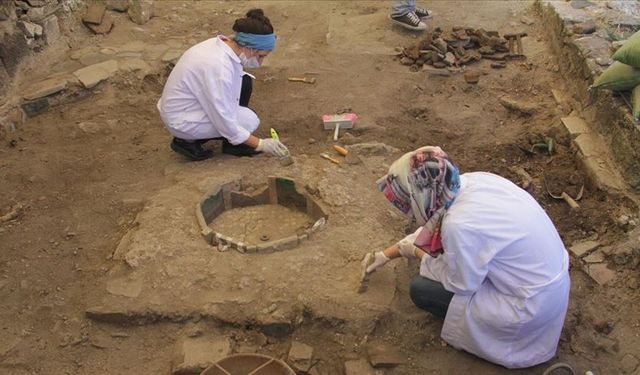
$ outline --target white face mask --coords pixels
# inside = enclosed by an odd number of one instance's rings
[[[243,51],[239,56],[242,65],[246,68],[256,68],[260,67],[260,62],[259,62],[257,57],[255,56],[247,57]]]

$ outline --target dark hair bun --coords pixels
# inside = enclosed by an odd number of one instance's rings
[[[249,10],[246,14],[246,17],[249,18],[264,19],[265,17],[264,12],[263,10],[258,8],[259,9],[253,9]]]
[[[246,13],[246,17],[237,19],[234,23],[232,29],[236,32],[240,32],[264,35],[273,33],[274,31],[273,27],[269,19],[264,14],[263,9],[251,9]]]

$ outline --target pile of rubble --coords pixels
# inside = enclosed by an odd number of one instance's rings
[[[45,45],[50,44],[60,37],[60,31],[58,17],[54,14],[61,9],[61,5],[55,0],[13,0],[2,5],[2,10],[0,10],[0,21],[13,22],[24,35],[26,44],[31,49],[37,51],[43,48]]]
[[[113,13],[106,11],[121,12],[126,12],[131,20],[136,23],[142,25],[149,21],[154,14],[155,9],[154,0],[106,0],[104,3],[100,2],[95,2],[89,3],[86,11],[82,19],[83,23],[92,31],[97,34],[104,34],[109,33],[114,25],[114,17]]]
[[[506,67],[504,61],[510,59],[521,59],[525,58],[522,52],[521,38],[527,35],[523,33],[501,35],[496,31],[488,31],[466,27],[453,27],[450,32],[445,32],[438,28],[425,32],[426,36],[414,46],[403,48],[399,54],[401,64],[409,66],[412,71],[417,71],[427,64],[436,68],[458,67],[479,61],[483,58],[496,61],[492,64],[493,69]]]

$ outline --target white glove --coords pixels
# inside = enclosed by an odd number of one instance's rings
[[[374,253],[373,261],[366,269],[366,273],[371,273],[383,266],[388,262],[391,260],[383,253],[383,251],[379,251]]]
[[[285,146],[278,140],[270,138],[266,138],[264,139],[260,139],[257,148],[256,146],[256,151],[260,152],[264,152],[270,155],[275,156],[282,157],[287,156],[289,152],[286,146]]]
[[[397,245],[399,249],[399,253],[400,253],[402,257],[409,259],[417,258],[415,254],[416,247],[414,245],[416,237],[422,228],[419,228],[417,231],[407,236],[398,242]]]

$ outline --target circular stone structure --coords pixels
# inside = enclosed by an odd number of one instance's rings
[[[240,181],[232,181],[217,186],[197,204],[196,215],[201,229],[201,233],[207,242],[217,247],[221,251],[234,249],[243,253],[264,253],[293,248],[301,242],[306,240],[326,223],[327,215],[321,205],[311,196],[298,188],[294,180],[282,177],[269,177],[267,186],[251,194],[243,193]]]
[[[206,369],[201,375],[296,375],[295,371],[282,361],[271,357],[259,354],[235,354],[221,359],[212,366]]]

